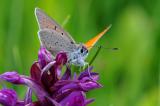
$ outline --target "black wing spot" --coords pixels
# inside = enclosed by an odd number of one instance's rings
[[[72,41],[69,43],[74,44],[74,42]]]
[[[57,28],[57,26],[55,26],[55,31]]]
[[[59,42],[55,42],[55,45],[59,44],[57,43]]]

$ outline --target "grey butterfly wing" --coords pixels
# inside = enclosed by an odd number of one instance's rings
[[[53,54],[56,54],[61,51],[69,52],[73,52],[76,48],[76,45],[65,39],[61,34],[54,30],[48,29],[43,29],[38,32],[40,40],[43,46]]]
[[[39,27],[40,30],[48,28],[46,29],[49,29],[54,30],[58,32],[62,35],[63,35],[64,38],[69,41],[73,43],[75,43],[75,42],[71,36],[70,37],[69,33],[65,32],[60,26],[58,23],[57,23],[51,18],[40,9],[39,8],[35,8],[35,13],[36,17]]]

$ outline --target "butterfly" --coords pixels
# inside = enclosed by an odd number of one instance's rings
[[[68,60],[66,61],[70,64],[73,64],[77,66],[83,66],[87,64],[88,64],[85,60],[88,55],[89,51],[103,35],[109,30],[111,26],[110,26],[105,29],[100,33],[93,38],[88,41],[89,42],[83,43],[79,43],[79,44],[75,42],[73,38],[72,38],[68,32],[64,31],[64,29],[54,20],[45,13],[45,12],[38,8],[35,8],[35,14],[38,24],[39,28],[38,35],[41,45],[47,49],[50,52],[54,55],[62,51],[66,53],[67,55]]]

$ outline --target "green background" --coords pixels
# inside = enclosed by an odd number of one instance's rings
[[[0,0],[0,73],[7,71],[17,70],[20,73],[29,75],[30,66],[31,66],[33,62],[37,60],[37,53],[40,45],[37,34],[38,28],[34,13],[34,8],[38,7],[42,9],[59,23],[62,24],[66,17],[71,16],[68,22],[64,27],[73,37],[78,42],[84,42],[84,43],[101,31],[110,24],[112,24],[112,28],[110,30],[96,45],[101,45],[106,48],[118,47],[121,50],[114,51],[102,49],[93,64],[95,71],[100,73],[100,82],[103,86],[103,88],[94,90],[88,93],[87,92],[87,97],[95,98],[97,100],[89,106],[158,106],[158,94],[160,90],[158,85],[160,64],[160,24],[160,0],[89,0]],[[12,86],[18,92],[21,99],[24,95],[25,91],[24,87],[15,86],[8,84],[8,88]],[[87,60],[90,60],[98,48],[93,48]]]

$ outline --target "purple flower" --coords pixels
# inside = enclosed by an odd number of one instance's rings
[[[1,104],[5,106],[24,106],[24,102],[23,101],[19,101],[17,95],[15,91],[11,89],[4,89],[0,90],[0,104]]]
[[[46,49],[41,47],[38,54],[38,61],[33,63],[30,70],[30,76],[21,75],[19,74],[15,71],[10,72],[6,72],[0,75],[0,80],[4,80],[14,84],[23,85],[24,85],[29,88],[28,89],[25,96],[24,100],[19,100],[15,91],[13,90],[8,89],[4,89],[0,90],[0,104],[2,104],[6,106],[26,106],[24,105],[31,106],[85,106],[90,103],[94,101],[93,99],[86,99],[86,95],[85,93],[91,90],[96,88],[100,88],[102,86],[97,82],[99,78],[99,77],[98,73],[92,72],[91,73],[92,67],[90,67],[85,70],[78,75],[74,74],[73,78],[72,75],[69,65],[66,65],[67,61],[67,57],[66,53],[62,52],[58,53],[56,57],[54,59],[53,56]],[[37,98],[37,101],[32,101],[32,95],[35,94]],[[61,73],[62,67],[66,67],[64,74]]]
[[[17,101],[17,95],[15,91],[10,89],[3,89],[1,90],[0,91],[0,98],[1,104],[5,105],[6,106],[15,106]]]

